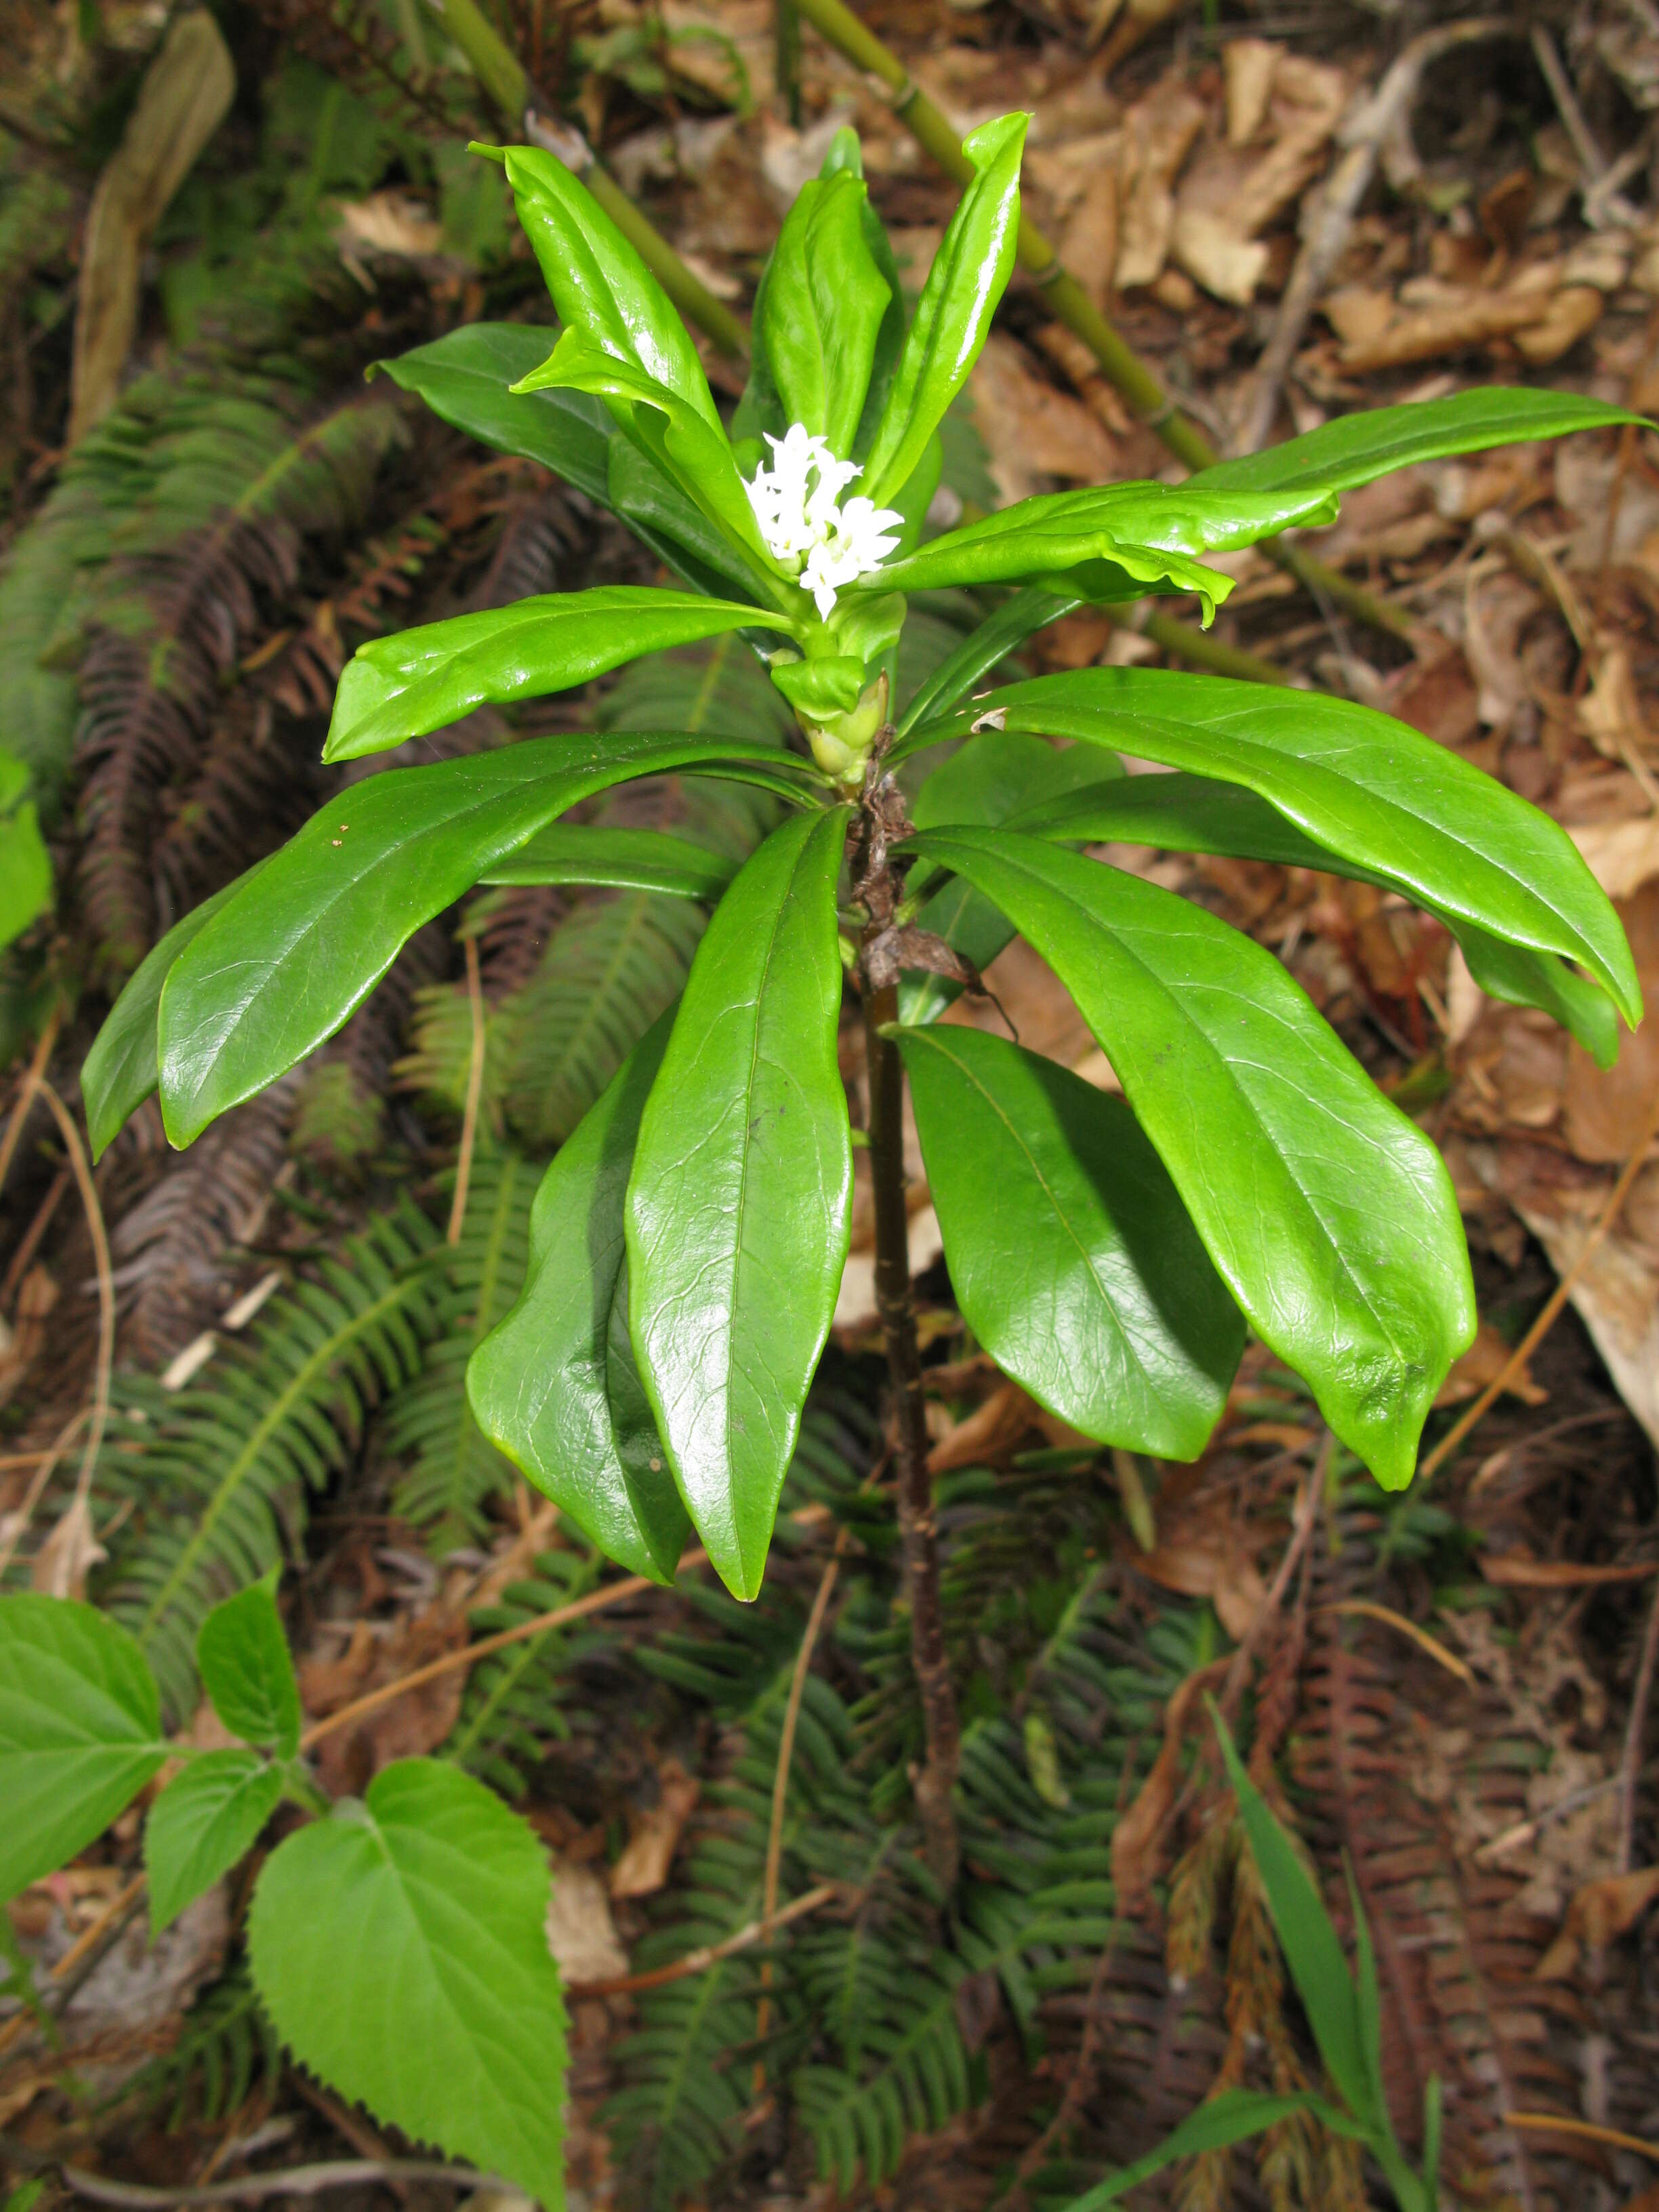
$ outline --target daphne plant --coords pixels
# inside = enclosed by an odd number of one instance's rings
[[[789,213],[759,287],[750,379],[728,427],[690,339],[654,278],[574,176],[538,149],[485,149],[501,161],[562,329],[471,326],[386,365],[395,380],[487,443],[543,462],[629,522],[679,587],[600,586],[434,623],[364,646],[341,681],[325,757],[360,759],[496,704],[557,693],[659,648],[736,632],[763,659],[800,727],[799,748],[720,730],[548,736],[359,781],[265,864],[179,924],[133,976],[88,1060],[82,1084],[98,1147],[157,1085],[168,1136],[181,1146],[337,1031],[417,929],[479,883],[635,883],[713,907],[683,998],[637,1047],[545,1176],[523,1295],[472,1359],[470,1394],[482,1427],[612,1559],[667,1583],[693,1529],[733,1593],[757,1593],[805,1395],[825,1342],[849,1241],[854,1145],[836,1042],[849,977],[863,1005],[879,1304],[896,1392],[897,1486],[928,1753],[917,1788],[941,1870],[949,1872],[955,1718],[941,1630],[905,1236],[901,1097],[906,1074],[954,1286],[977,1339],[1045,1407],[1102,1443],[1183,1459],[1201,1451],[1250,1328],[1306,1379],[1334,1431],[1391,1488],[1410,1480],[1425,1413],[1475,1324],[1468,1261],[1449,1179],[1431,1141],[1373,1084],[1277,961],[1205,908],[1086,852],[1103,840],[1303,864],[1375,884],[1440,918],[1488,992],[1550,1012],[1607,1064],[1642,1005],[1620,922],[1565,835],[1517,796],[1410,728],[1346,699],[1180,673],[1111,668],[987,686],[1020,641],[1079,605],[1192,592],[1208,620],[1231,586],[1203,557],[1334,515],[1341,494],[1402,465],[1632,419],[1598,401],[1524,390],[1486,390],[1360,415],[1173,485],[1140,482],[1036,497],[929,537],[944,416],[963,390],[1011,271],[1025,117],[1006,115],[965,140],[973,173],[911,313],[846,131]],[[755,780],[787,802],[787,816],[729,883],[674,838],[568,824],[562,817],[607,787],[666,772]],[[1018,931],[1073,994],[1122,1086],[1110,1097],[1015,1042],[936,1018]],[[981,624],[902,701],[896,653],[910,596],[949,586],[987,594]],[[1175,773],[1126,778],[1123,754]]]

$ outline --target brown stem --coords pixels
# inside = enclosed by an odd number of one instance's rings
[[[911,1619],[912,1660],[923,1711],[927,1753],[912,1781],[931,1871],[946,1892],[954,1885],[958,1857],[953,1794],[959,1763],[959,1727],[945,1640],[935,1510],[931,1482],[920,1352],[909,1272],[903,1150],[902,1058],[883,1031],[897,1018],[896,988],[866,989],[864,1000],[869,1091],[869,1147],[875,1206],[875,1291],[894,1396],[898,1517]]]

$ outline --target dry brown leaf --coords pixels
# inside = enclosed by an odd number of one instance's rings
[[[1434,1402],[1437,1408],[1457,1404],[1479,1395],[1505,1370],[1512,1354],[1512,1347],[1497,1329],[1483,1319],[1480,1323],[1474,1343],[1453,1364]],[[1530,1407],[1547,1401],[1548,1393],[1535,1382],[1525,1361],[1506,1385],[1506,1391]]]
[[[1205,108],[1177,81],[1167,80],[1126,114],[1121,167],[1120,233],[1115,283],[1120,290],[1150,285],[1162,271],[1168,256],[1175,216],[1174,183],[1205,119]]]
[[[612,1869],[609,1890],[613,1899],[635,1898],[653,1894],[664,1887],[684,1830],[700,1794],[700,1784],[676,1760],[669,1759],[658,1767],[659,1802],[634,1818],[629,1839]]]
[[[374,191],[361,200],[340,204],[338,217],[342,248],[348,257],[366,252],[393,258],[413,259],[434,258],[442,252],[444,231],[425,204],[398,189]]]
[[[1245,147],[1258,136],[1265,122],[1283,47],[1273,41],[1243,36],[1229,40],[1223,52],[1223,58],[1227,141],[1233,148]]]
[[[31,1589],[57,1598],[84,1599],[87,1577],[93,1568],[109,1556],[106,1549],[95,1539],[89,1500],[79,1497],[73,1500],[38,1549],[31,1566]]]
[[[1638,818],[1607,823],[1595,823],[1571,827],[1568,833],[1603,890],[1615,902],[1628,896],[1659,872],[1659,817],[1647,813]]]
[[[330,1796],[360,1795],[376,1772],[398,1758],[426,1755],[445,1741],[459,1717],[466,1680],[466,1668],[456,1666],[324,1737],[315,1753],[319,1778]],[[302,1705],[308,1717],[321,1718],[465,1644],[469,1634],[465,1615],[439,1604],[401,1620],[383,1635],[367,1621],[356,1624],[347,1650],[337,1661],[310,1662],[298,1671]]]
[[[1034,373],[1019,343],[1000,332],[992,333],[969,383],[975,422],[987,445],[992,471],[1005,498],[1012,502],[1042,488],[1048,477],[1093,484],[1109,480],[1115,472],[1115,450],[1109,434],[1080,399],[1062,392]]]
[[[1339,357],[1344,373],[1357,376],[1426,362],[1479,347],[1540,322],[1544,306],[1535,283],[1492,292],[1468,288],[1445,288],[1449,295],[1427,306],[1404,308],[1382,331],[1368,341],[1341,347]]]
[[[604,1982],[627,1975],[629,1956],[617,1933],[605,1884],[596,1872],[583,1865],[556,1864],[546,1917],[547,1942],[566,1984]]]
[[[1595,1954],[1629,1930],[1659,1894],[1659,1866],[1585,1883],[1572,1898],[1563,1928],[1536,1965],[1534,1974],[1540,1979],[1569,1979],[1577,1970],[1582,1948]]]
[[[1104,309],[1111,289],[1119,244],[1119,179],[1115,162],[1101,161],[1094,167],[1061,235],[1060,256],[1095,305]]]
[[[1603,1071],[1576,1041],[1569,1047],[1563,1130],[1575,1155],[1583,1161],[1607,1164],[1622,1164],[1638,1142],[1659,1082],[1659,1023],[1650,1018],[1633,1034],[1621,1034],[1619,1059],[1613,1068]],[[1653,878],[1631,898],[1619,902],[1619,911],[1633,952],[1644,1000],[1650,1007],[1659,1005],[1659,878]]]
[[[1011,1452],[1038,1422],[1038,1408],[1024,1391],[1015,1382],[1004,1382],[992,1395],[933,1447],[928,1458],[928,1473],[934,1476],[970,1467],[994,1465]]]
[[[1163,1745],[1136,1797],[1114,1826],[1110,1850],[1111,1869],[1118,1911],[1126,1917],[1136,1917],[1146,1905],[1159,1870],[1158,1838],[1175,1801],[1181,1777],[1182,1741],[1188,1717],[1197,1698],[1228,1669],[1231,1661],[1224,1657],[1198,1668],[1179,1686],[1164,1710]]]
[[[58,1303],[60,1290],[56,1279],[45,1266],[38,1265],[29,1267],[19,1288],[11,1328],[0,1352],[0,1407],[9,1401],[48,1343],[47,1321]]]
[[[1243,235],[1232,222],[1200,209],[1176,208],[1170,240],[1170,252],[1183,270],[1215,297],[1242,306],[1250,303],[1272,258],[1268,246]]]
[[[1607,304],[1601,291],[1592,285],[1566,285],[1554,294],[1542,319],[1518,328],[1514,331],[1514,343],[1526,360],[1534,367],[1548,366],[1559,359],[1598,323]]]

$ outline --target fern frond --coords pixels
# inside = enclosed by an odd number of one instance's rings
[[[414,1461],[394,1492],[394,1511],[427,1535],[435,1556],[483,1536],[489,1501],[512,1486],[514,1469],[478,1429],[466,1396],[465,1370],[473,1349],[500,1320],[522,1289],[527,1264],[530,1208],[542,1171],[518,1152],[481,1150],[475,1157],[460,1238],[444,1256],[434,1305],[437,1330],[416,1377],[392,1399],[383,1423],[384,1440],[392,1455]]]
[[[172,2133],[189,2123],[210,2127],[237,2112],[257,2086],[280,2075],[283,2059],[280,2040],[258,2001],[246,1960],[240,1959],[191,2006],[173,2048],[148,2063],[120,2091],[120,2101],[145,2112],[167,2112],[162,2124]]]
[[[414,1375],[437,1327],[437,1287],[430,1261],[438,1236],[426,1217],[407,1201],[373,1223],[268,1306],[252,1345],[223,1346],[195,1385],[175,1396],[149,1382],[134,1385],[125,1418],[114,1424],[104,1478],[137,1498],[134,1530],[106,1575],[106,1601],[143,1644],[173,1718],[188,1711],[195,1691],[195,1633],[212,1605],[264,1572],[303,1528],[307,1492],[323,1486],[360,1442],[370,1407]]]

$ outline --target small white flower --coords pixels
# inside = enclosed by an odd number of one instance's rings
[[[767,434],[774,456],[769,467],[763,464],[746,487],[763,537],[774,558],[796,570],[802,587],[812,592],[822,619],[833,612],[839,588],[878,568],[900,542],[891,532],[903,520],[897,511],[877,508],[870,499],[859,495],[837,507],[841,491],[861,472],[859,465],[836,458],[824,439],[796,422],[781,440]]]

